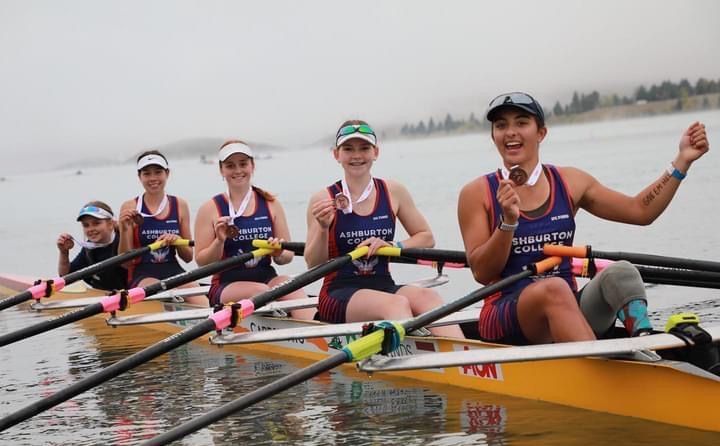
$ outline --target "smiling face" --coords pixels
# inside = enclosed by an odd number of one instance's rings
[[[344,142],[333,150],[334,157],[341,165],[347,174],[359,176],[369,173],[373,163],[377,158],[379,153],[378,148],[362,138],[353,138]]]
[[[138,174],[141,184],[147,193],[164,193],[164,189],[169,175],[169,171],[157,165],[150,165],[141,169]]]
[[[546,127],[539,127],[534,116],[524,110],[513,107],[507,107],[498,111],[492,125],[492,138],[506,167],[517,165],[532,169],[537,163],[539,159],[539,145],[548,132]]]
[[[251,182],[255,167],[253,159],[242,153],[235,153],[220,163],[220,173],[230,187],[239,187],[247,185]]]
[[[80,221],[82,226],[84,235],[87,240],[94,243],[108,243],[111,239],[114,228],[113,220],[107,219],[100,219],[90,216],[83,216]]]

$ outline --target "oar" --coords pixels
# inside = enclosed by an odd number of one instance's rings
[[[598,258],[612,260],[625,260],[635,264],[693,270],[716,272],[720,272],[720,262],[663,256],[647,254],[623,252],[608,252],[593,250],[590,245],[584,246],[572,246],[554,245],[546,244],[543,249],[544,254],[550,256],[574,257],[583,258]]]
[[[41,322],[4,335],[0,336],[0,347],[4,346],[71,323],[105,312],[112,312],[125,309],[129,304],[140,302],[146,297],[193,281],[224,270],[252,259],[272,253],[272,249],[258,249],[251,252],[228,258],[191,271],[185,272],[151,284],[145,287],[137,287],[105,297],[100,302],[88,305],[82,309],[66,313],[58,317]]]
[[[38,401],[0,419],[0,431],[4,430],[113,378],[212,331],[221,330],[236,323],[238,319],[246,317],[254,313],[254,307],[259,308],[276,299],[305,286],[339,269],[346,264],[367,254],[368,248],[362,247],[342,256],[332,259],[288,280],[266,292],[226,307],[215,313],[205,320],[119,361],[104,369],[48,397]],[[274,250],[260,249],[252,252],[264,251],[265,255]],[[223,269],[228,268],[226,263]],[[240,258],[236,257],[225,260]]]
[[[397,251],[386,251],[391,248],[386,247],[383,255],[389,256],[391,262],[406,263],[428,264],[424,261],[444,262],[449,267],[459,267],[458,264],[467,266],[466,252],[454,250],[448,250],[429,248],[394,248]],[[283,242],[282,248],[293,252],[298,255],[304,255],[304,250],[305,244],[302,242]],[[253,246],[257,248],[269,246],[266,240],[253,240]],[[410,260],[419,260],[419,262]]]
[[[720,288],[720,273],[704,271],[686,270],[671,268],[634,265],[638,270],[644,282],[649,283],[692,287],[713,288]],[[572,265],[574,274],[579,277],[586,277],[591,278],[604,269],[615,262],[610,260],[589,258],[591,259],[583,259],[573,258]]]
[[[554,257],[529,266],[526,270],[479,289],[457,300],[441,306],[402,323],[383,323],[379,329],[350,343],[337,353],[322,360],[308,367],[301,369],[260,388],[152,439],[143,444],[147,446],[165,445],[179,439],[241,410],[347,362],[357,361],[378,353],[384,350],[388,353],[398,346],[405,333],[425,326],[434,321],[479,301],[526,277],[546,271],[559,264],[562,259]],[[385,339],[386,332],[390,338]]]
[[[68,274],[44,281],[37,281],[33,286],[22,292],[13,296],[8,297],[0,301],[0,311],[32,299],[38,300],[43,297],[49,297],[56,292],[64,288],[65,286],[92,275],[105,269],[119,265],[142,255],[148,252],[157,250],[165,246],[165,241],[157,241],[146,246],[123,253]],[[171,244],[175,246],[193,246],[194,242],[189,240],[179,239]]]

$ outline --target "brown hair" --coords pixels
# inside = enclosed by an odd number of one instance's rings
[[[275,195],[265,190],[253,185],[252,187],[254,191],[261,195],[266,201],[271,202],[277,199]],[[232,140],[227,140],[220,146],[219,150],[222,150],[226,145],[237,143],[245,145],[249,147],[251,146],[244,141],[237,139]],[[255,165],[253,157],[249,157],[250,161],[254,167]],[[222,161],[218,161],[219,163],[219,167],[222,168]]]
[[[114,216],[114,213],[109,205],[102,201],[96,200],[95,201],[91,201],[85,204],[83,207],[93,206],[101,208],[105,210]]]

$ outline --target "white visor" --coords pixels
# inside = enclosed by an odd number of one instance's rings
[[[252,149],[247,145],[239,142],[235,142],[226,145],[219,151],[218,158],[220,162],[224,161],[232,155],[238,153],[244,154],[249,157],[253,159],[253,154]]]
[[[340,146],[347,141],[355,138],[362,139],[368,142],[374,146],[377,145],[376,138],[373,134],[366,134],[358,132],[357,132],[339,137],[336,141],[336,147]]]
[[[148,154],[139,159],[137,163],[137,170],[141,170],[145,167],[152,165],[156,165],[161,167],[164,169],[169,169],[168,164],[166,160],[162,156],[155,154]]]

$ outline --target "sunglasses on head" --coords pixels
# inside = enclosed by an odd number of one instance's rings
[[[349,125],[340,128],[336,136],[336,138],[349,135],[354,133],[358,133],[376,136],[374,131],[369,125],[363,124],[355,124]]]
[[[518,104],[525,105],[538,104],[533,97],[526,93],[518,92],[513,92],[500,95],[493,99],[490,103],[488,108],[491,109],[498,106],[508,104]]]

